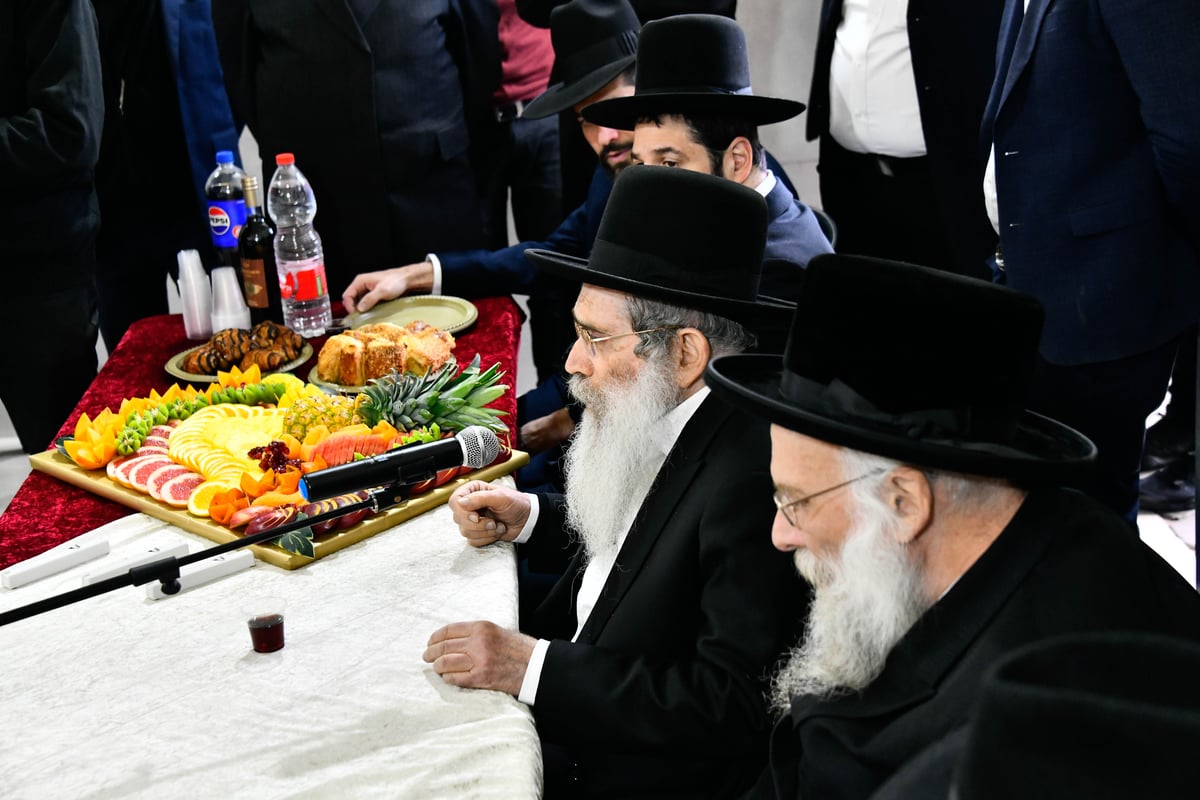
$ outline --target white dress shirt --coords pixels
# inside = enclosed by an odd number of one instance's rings
[[[629,504],[625,511],[624,525],[616,546],[608,556],[590,560],[585,568],[576,601],[577,629],[571,641],[576,641],[600,595],[628,534],[630,528],[644,500],[644,496],[640,498],[629,498]],[[687,423],[709,393],[709,388],[704,386],[666,415],[662,424],[649,433],[644,456],[657,461],[656,470],[661,467]],[[538,640],[530,659],[518,697],[520,701],[530,705],[534,704],[541,673],[550,642],[546,640]],[[514,541],[521,543],[528,540],[537,521],[539,509],[537,495],[528,494],[531,504],[530,515],[520,535]]]
[[[855,152],[901,157],[925,156],[926,148],[921,122],[907,29],[907,3],[899,0],[844,0],[843,18],[837,30],[830,68],[830,134],[843,148]]]

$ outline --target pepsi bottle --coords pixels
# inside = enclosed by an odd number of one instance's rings
[[[218,258],[218,266],[239,267],[238,236],[246,218],[242,181],[244,173],[235,165],[232,151],[223,150],[216,153],[217,166],[205,183],[208,219],[213,242]]]

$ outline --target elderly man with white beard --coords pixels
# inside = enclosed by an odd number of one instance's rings
[[[451,624],[432,634],[424,657],[449,684],[509,692],[531,705],[543,746],[547,797],[734,797],[749,788],[766,763],[770,718],[766,701],[769,672],[800,630],[795,611],[806,603],[807,591],[787,560],[761,535],[772,516],[768,429],[712,398],[702,376],[712,355],[746,351],[760,322],[782,329],[792,305],[757,296],[768,210],[758,193],[730,181],[688,171],[631,166],[618,178],[589,261],[539,250],[531,256],[540,268],[584,284],[573,310],[578,336],[567,361],[571,390],[587,407],[568,453],[566,497],[529,495],[475,481],[457,490],[449,502],[462,533],[474,547],[501,540],[577,550],[565,576],[518,633],[481,621]]]
[[[1041,330],[1042,309],[1035,299],[1000,286],[908,264],[832,254],[809,263],[784,356],[730,355],[713,359],[705,373],[714,395],[771,424],[771,469],[778,511],[771,534],[776,548],[794,554],[796,568],[815,589],[805,635],[773,678],[773,704],[779,718],[772,736],[770,764],[751,797],[866,798],[923,749],[954,737],[968,722],[983,676],[997,658],[1025,644],[1066,634],[1114,630],[1154,631],[1200,641],[1200,597],[1149,548],[1129,536],[1122,519],[1082,494],[1059,487],[1082,477],[1096,455],[1092,443],[1072,429],[1023,409]]]

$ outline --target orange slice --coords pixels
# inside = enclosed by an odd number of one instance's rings
[[[210,517],[209,507],[214,496],[220,493],[228,492],[231,487],[224,483],[216,481],[207,481],[197,487],[190,495],[187,508],[190,514],[200,517]]]

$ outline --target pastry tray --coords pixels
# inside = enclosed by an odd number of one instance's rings
[[[289,552],[274,545],[249,545],[250,549],[259,559],[288,570],[295,569],[370,537],[446,502],[453,490],[471,480],[491,481],[508,474],[529,462],[529,455],[523,451],[513,450],[510,460],[470,472],[434,489],[414,496],[347,529],[316,536],[314,540],[315,558]],[[85,470],[57,451],[46,451],[29,457],[32,468],[105,498],[169,523],[217,543],[241,540],[241,534],[204,518],[197,517],[182,509],[160,503],[144,493],[124,487],[108,478],[104,470]]]

